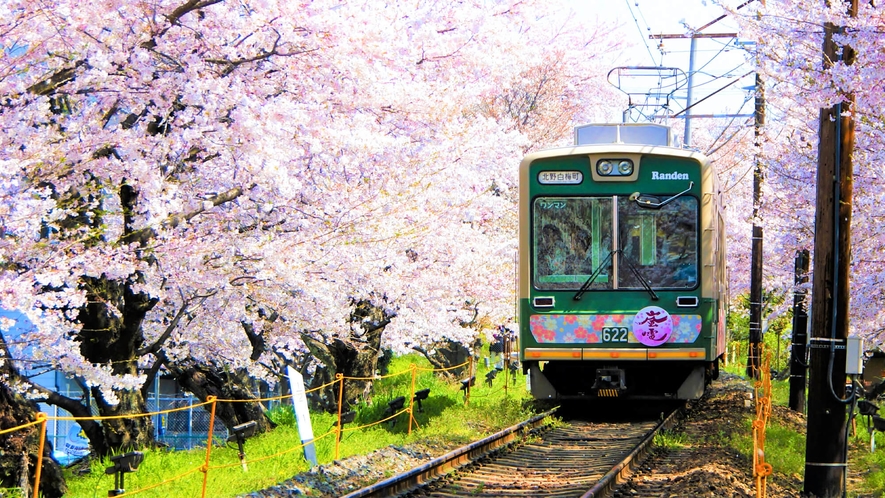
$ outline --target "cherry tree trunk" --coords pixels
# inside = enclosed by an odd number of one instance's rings
[[[367,299],[353,302],[353,310],[348,320],[351,325],[347,335],[324,339],[318,338],[302,333],[302,339],[313,355],[322,365],[309,381],[310,387],[317,387],[332,382],[338,373],[349,379],[345,379],[342,403],[342,409],[348,409],[362,401],[369,399],[372,386],[372,380],[361,380],[373,378],[383,355],[381,348],[381,339],[386,326],[395,315],[394,312]],[[335,384],[318,393],[311,395],[308,399],[314,408],[332,412],[338,410],[339,385]]]
[[[78,338],[81,342],[81,354],[90,362],[100,364],[110,364],[114,376],[137,375],[138,348],[143,345],[142,323],[146,314],[156,303],[156,299],[132,291],[130,285],[103,278],[83,278],[84,285],[89,291],[89,303],[80,309],[79,318],[82,325]],[[129,415],[149,412],[144,393],[141,389],[115,391],[119,400],[107,400],[98,388],[93,388],[92,392],[101,416],[122,417],[104,420],[102,424],[102,440],[96,440],[93,434],[88,434],[94,450],[101,456],[151,446],[155,441],[151,417],[125,417]],[[116,309],[111,313],[110,305]]]
[[[103,441],[97,444],[89,432],[87,434],[95,452],[101,456],[105,456],[122,452],[126,452],[152,446],[155,442],[152,418],[148,416],[133,417],[132,414],[141,414],[149,412],[145,398],[141,390],[122,391],[117,393],[118,403],[110,403],[104,399],[98,389],[93,388],[92,392],[99,410],[99,414],[104,417],[121,417],[102,420],[101,424]]]
[[[469,348],[461,343],[450,340],[446,340],[437,343],[430,350],[416,346],[412,348],[419,352],[427,358],[434,368],[439,369],[443,375],[457,379],[462,378],[467,376],[469,371],[469,365],[466,365],[471,357],[476,357],[475,353],[481,344],[477,343],[473,345],[473,351]],[[460,365],[464,367],[452,368]]]
[[[23,495],[28,495],[35,475],[39,449],[40,426],[38,425],[0,436],[0,488],[23,488]],[[0,382],[0,430],[9,429],[37,419],[38,406],[9,388],[19,376],[9,361],[1,361],[0,366],[0,375],[10,380],[10,384]],[[47,440],[44,445],[41,474],[40,491],[45,498],[54,498],[63,496],[67,490],[60,466],[51,458],[52,444]]]
[[[251,435],[260,434],[271,430],[275,425],[265,414],[264,408],[254,397],[249,385],[250,379],[245,371],[226,372],[221,370],[213,365],[195,364],[167,366],[181,386],[201,400],[205,402],[209,396],[215,396],[219,399],[226,400],[239,400],[235,402],[220,402],[216,404],[215,415],[229,429],[237,425],[252,421],[256,423],[255,428]]]

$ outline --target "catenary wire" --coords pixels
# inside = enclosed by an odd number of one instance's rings
[[[644,34],[637,18],[631,6],[629,0],[625,0],[628,9],[640,34],[640,36],[643,40],[643,44],[645,47],[651,59],[653,64],[657,64],[653,55],[649,47]],[[637,9],[640,13],[640,17],[642,15],[637,2]],[[644,17],[643,20],[644,23]]]

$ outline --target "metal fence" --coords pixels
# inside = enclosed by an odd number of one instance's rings
[[[190,408],[152,416],[156,439],[160,443],[176,449],[191,449],[195,447],[205,447],[209,426],[210,414],[201,406],[196,408]],[[158,412],[187,407],[200,403],[200,400],[192,396],[185,396],[165,397],[161,396],[147,399],[148,412]],[[228,436],[226,428],[221,423],[213,428],[213,436],[225,440]]]
[[[202,402],[190,394],[162,395],[153,391],[148,394],[147,411],[151,413],[179,409],[171,412],[151,415],[156,442],[178,450],[205,447],[208,434],[210,415],[202,406],[192,407]],[[56,458],[63,463],[67,463],[82,456],[82,452],[71,450],[75,448],[84,448],[87,442],[77,423],[65,420],[52,420],[47,426],[47,438],[52,442]],[[212,435],[215,440],[226,441],[229,435],[227,429],[216,420]],[[41,410],[52,416],[71,416],[68,412],[55,406],[41,405]],[[74,398],[82,397],[82,391],[61,391],[62,395]],[[267,410],[280,405],[279,400],[263,404]],[[91,402],[91,415],[99,415],[97,405]],[[256,397],[268,394],[255,392]]]

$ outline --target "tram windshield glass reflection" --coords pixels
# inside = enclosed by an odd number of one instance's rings
[[[651,287],[661,289],[692,289],[698,284],[698,201],[694,197],[682,196],[655,210],[644,209],[626,197],[606,196],[602,197],[537,197],[532,204],[532,236],[533,286],[543,290],[576,290],[590,278],[594,271],[600,270],[587,290],[644,288],[636,273],[628,270],[628,264],[634,266]],[[617,201],[617,218],[611,208]],[[617,251],[615,257],[607,258],[612,251]],[[617,238],[613,236],[617,219]]]

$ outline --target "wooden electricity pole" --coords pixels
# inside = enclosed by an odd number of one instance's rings
[[[760,223],[762,200],[761,189],[764,176],[761,157],[764,137],[763,130],[765,123],[765,87],[761,72],[761,68],[757,67],[755,79],[754,124],[754,144],[756,148],[753,187],[753,223],[752,227],[749,313],[748,350],[746,370],[746,375],[751,378],[759,379],[761,375],[763,334],[762,326],[763,318],[763,229]],[[765,0],[761,0],[762,5],[765,6]],[[757,65],[759,65],[759,60],[757,55]]]
[[[804,413],[806,401],[807,367],[807,326],[808,322],[807,307],[805,302],[807,291],[799,287],[808,282],[809,264],[809,251],[805,249],[797,252],[795,260],[793,317],[792,328],[793,326],[790,368],[789,408],[794,411]]]
[[[806,456],[804,490],[806,494],[819,498],[838,498],[844,496],[844,480],[847,476],[846,363],[846,344],[848,335],[850,231],[853,198],[853,167],[851,157],[854,145],[853,94],[849,93],[833,107],[821,110],[819,126],[819,147],[812,298],[812,336],[809,341],[810,355]],[[834,35],[841,33],[843,29],[826,22],[823,48],[825,67],[831,67],[837,60],[852,65],[855,55],[850,46],[836,46]],[[857,0],[849,0],[846,4],[852,17],[857,15]]]
[[[763,275],[763,229],[759,220],[762,201],[761,196],[761,188],[763,180],[761,153],[763,135],[762,131],[765,123],[765,87],[761,75],[757,70],[756,77],[754,139],[757,150],[754,170],[753,193],[753,219],[751,249],[750,290],[750,305],[748,351],[746,373],[748,377],[758,379],[761,374],[761,349],[763,337],[762,325],[763,295],[762,279]]]

